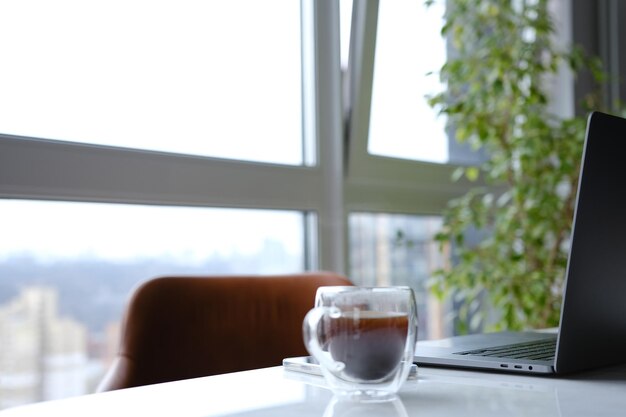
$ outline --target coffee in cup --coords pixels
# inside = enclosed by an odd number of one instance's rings
[[[327,341],[328,349],[332,358],[345,364],[345,376],[360,380],[381,380],[390,375],[399,366],[405,347],[408,330],[408,315],[403,313],[370,311],[344,312],[338,317],[329,319],[329,337]]]

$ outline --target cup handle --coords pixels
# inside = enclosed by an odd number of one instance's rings
[[[333,360],[329,352],[324,351],[319,341],[318,329],[320,321],[326,316],[333,317],[340,317],[341,311],[336,307],[315,307],[309,311],[305,317],[303,324],[303,333],[305,345],[310,354],[325,368],[333,373],[342,371],[346,365],[342,362]]]

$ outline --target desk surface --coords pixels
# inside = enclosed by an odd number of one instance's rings
[[[542,377],[500,374],[420,367],[417,380],[407,382],[399,394],[399,399],[391,403],[357,405],[340,402],[325,388],[323,378],[283,370],[279,367],[174,382],[89,395],[13,408],[1,413],[3,417],[42,416],[147,416],[208,417],[212,416],[269,417],[333,417],[482,416],[539,416],[543,417],[600,416],[623,416],[626,411],[626,365],[564,377]]]

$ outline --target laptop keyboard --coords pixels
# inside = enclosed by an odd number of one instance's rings
[[[517,359],[546,360],[553,360],[556,352],[556,339],[542,340],[518,344],[493,347],[460,352],[454,354],[490,357]]]

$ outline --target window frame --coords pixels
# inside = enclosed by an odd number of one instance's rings
[[[342,198],[341,169],[341,127],[339,87],[340,83],[338,32],[339,25],[337,3],[302,0],[303,20],[305,12],[312,15],[313,43],[303,44],[303,54],[312,54],[311,67],[303,71],[303,80],[312,70],[314,84],[311,91],[315,101],[314,121],[307,119],[305,123],[313,123],[315,127],[306,126],[307,132],[314,132],[314,147],[318,150],[317,163],[310,166],[292,166],[170,153],[0,134],[0,198],[169,205],[264,209],[300,210],[304,213],[305,233],[308,237],[305,247],[310,249],[305,268],[344,271]],[[317,234],[311,231],[317,227]]]
[[[346,273],[348,246],[347,216],[352,212],[376,212],[424,215],[440,214],[450,199],[465,192],[469,184],[451,181],[451,174],[457,165],[404,160],[373,155],[366,152],[379,0],[354,1],[349,64],[346,74],[341,73],[338,0],[321,1],[301,0],[302,11],[312,16],[313,43],[304,45],[303,53],[310,48],[309,64],[314,84],[305,88],[314,98],[313,118],[305,119],[305,130],[314,134],[313,143],[305,143],[305,148],[315,149],[316,163],[309,166],[290,166],[165,153],[13,136],[0,134],[0,198],[134,203],[263,209],[302,210],[309,231],[306,246],[312,249],[306,269],[326,269]],[[584,3],[573,1],[574,14],[583,7]],[[572,19],[572,30],[575,36],[580,20]],[[599,29],[591,26],[588,33]]]
[[[456,165],[407,160],[375,155],[368,153],[368,140],[376,39],[379,0],[363,2],[354,1],[347,80],[348,113],[346,143],[346,173],[345,195],[347,212],[360,211],[414,214],[440,214],[450,199],[460,195],[467,190],[467,184],[460,182],[455,183],[450,180]]]

